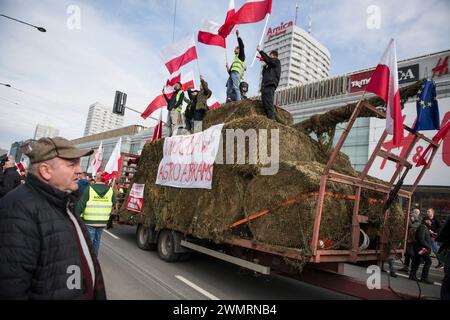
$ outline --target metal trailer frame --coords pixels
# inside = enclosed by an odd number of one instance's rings
[[[322,175],[321,180],[315,215],[313,235],[311,246],[312,257],[310,261],[314,263],[327,262],[347,262],[356,263],[359,261],[380,261],[392,254],[402,254],[406,248],[406,242],[409,217],[409,213],[411,208],[411,198],[425,172],[429,167],[438,149],[439,144],[419,133],[414,133],[414,138],[409,144],[403,157],[398,156],[380,148],[388,135],[385,129],[377,144],[364,169],[357,178],[336,172],[331,170],[342,147],[362,108],[367,108],[376,114],[381,118],[386,118],[385,113],[371,105],[362,97],[358,103],[345,129],[331,155]],[[400,250],[396,250],[392,252],[386,252],[385,247],[389,236],[388,231],[388,227],[389,209],[384,212],[384,220],[380,250],[359,250],[360,232],[360,224],[368,223],[368,217],[359,214],[359,208],[362,188],[386,194],[386,201],[397,179],[405,168],[411,169],[413,165],[407,161],[414,147],[420,139],[425,141],[434,146],[429,162],[422,169],[419,175],[416,179],[411,190],[399,189],[398,196],[407,199],[406,213],[404,222],[405,226],[405,230],[403,246]],[[353,210],[352,225],[352,246],[350,251],[344,250],[318,250],[319,236],[323,207],[327,181],[346,184],[356,187],[355,201]],[[378,183],[367,181],[367,175],[377,156],[382,157],[386,159],[397,163],[397,168],[390,181],[386,182]],[[404,130],[413,133],[412,129],[404,124]]]
[[[297,270],[283,261],[287,258],[293,260],[304,261],[305,257],[304,253],[301,249],[266,244],[237,237],[231,237],[224,239],[222,244],[227,245],[224,252],[212,249],[200,239],[191,238],[173,230],[176,252],[183,253],[193,250],[263,274],[270,274],[272,270],[285,276],[318,286],[363,299],[411,299],[418,298],[402,292],[400,295],[389,288],[383,287],[379,290],[369,290],[365,282],[343,275],[343,269],[344,263],[352,263],[367,266],[381,261],[391,254],[403,254],[406,247],[407,230],[411,205],[411,198],[419,183],[426,171],[430,166],[440,144],[439,144],[419,133],[414,133],[414,138],[407,147],[405,154],[401,157],[381,149],[387,135],[386,130],[381,136],[363,171],[356,178],[333,171],[332,168],[341,149],[362,108],[367,108],[376,114],[381,118],[385,118],[385,113],[367,103],[363,96],[357,105],[322,174],[315,215],[313,235],[311,246],[312,255],[301,273]],[[389,215],[389,210],[385,211],[380,250],[359,250],[360,230],[360,224],[368,223],[368,217],[359,214],[359,208],[362,188],[384,193],[387,201],[397,179],[405,168],[412,169],[412,164],[407,161],[414,147],[421,139],[434,146],[428,164],[422,168],[410,191],[399,189],[398,196],[407,200],[407,208],[404,222],[405,226],[403,248],[386,253],[385,246],[388,237],[387,226]],[[355,201],[352,220],[352,246],[350,250],[330,250],[318,249],[320,228],[327,181],[346,184],[356,187]],[[394,174],[389,182],[375,182],[367,181],[367,175],[377,156],[398,163]],[[156,243],[158,237],[153,237],[149,242]],[[411,128],[404,126],[404,130],[413,133]]]

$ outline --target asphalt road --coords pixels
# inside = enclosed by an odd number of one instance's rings
[[[168,263],[160,259],[156,251],[145,251],[138,248],[135,241],[135,227],[123,225],[116,225],[113,229],[103,233],[99,257],[104,277],[108,299],[151,300],[167,299],[186,300],[218,299],[223,300],[244,300],[248,299],[261,300],[318,299],[322,300],[331,299],[353,299],[352,297],[277,275],[264,276],[256,275],[252,272],[245,272],[235,265],[199,254],[194,255],[190,260],[173,263]],[[418,294],[417,283],[401,277],[391,279],[391,287],[397,290],[408,290],[412,294]],[[422,296],[438,298],[440,290],[439,285],[429,285],[421,284]],[[346,274],[364,279],[368,276],[362,268],[346,265],[344,270]],[[433,269],[431,275],[433,281],[440,283],[442,279],[442,271]],[[384,272],[381,283],[387,284],[387,276]]]

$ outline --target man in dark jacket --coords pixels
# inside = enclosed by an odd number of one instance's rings
[[[104,183],[100,174],[97,174],[95,184],[86,188],[77,204],[75,213],[81,217],[86,225],[92,241],[95,255],[98,256],[101,237],[103,231],[109,221],[113,206],[115,206],[116,212],[118,208],[115,194],[112,188]]]
[[[182,88],[182,84],[178,81],[174,86],[174,90],[175,90],[170,98],[165,94],[164,87],[162,90],[165,99],[168,104],[167,108],[168,112],[168,116],[167,125],[169,129],[169,136],[176,135],[179,128],[183,127],[182,112],[182,105],[184,98],[184,92]]]
[[[246,67],[245,66],[245,57],[244,44],[242,40],[239,36],[238,30],[236,30],[236,33],[238,44],[234,51],[235,57],[230,68],[227,63],[226,66],[229,76],[228,80],[226,84],[227,90],[227,97],[226,102],[235,101],[241,100],[241,96],[239,86],[243,78]]]
[[[74,200],[71,193],[77,189],[77,182],[82,170],[80,164],[80,157],[92,154],[92,150],[81,150],[76,148],[66,139],[59,137],[43,138],[37,141],[28,155],[31,163],[26,183],[12,191],[0,200],[0,299],[106,299],[104,284],[101,270],[86,229],[79,217],[74,214]]]
[[[262,103],[267,116],[270,119],[274,119],[274,97],[275,91],[279,83],[281,72],[281,64],[278,58],[278,52],[275,50],[271,51],[268,56],[258,45],[257,50],[261,56],[265,64],[263,68],[262,77],[261,89],[261,93]]]
[[[432,250],[436,257],[438,261],[438,265],[435,267],[439,269],[443,267],[443,262],[441,257],[439,253],[438,255],[439,250],[439,246],[435,239],[440,232],[441,227],[441,223],[440,222],[435,216],[435,211],[433,208],[429,208],[426,213],[426,216],[431,220],[431,224],[430,229],[432,231],[431,236],[432,234]]]
[[[200,84],[201,82],[200,90],[197,97],[196,102],[196,106],[194,114],[194,121],[198,122],[203,120],[203,119],[205,115],[208,110],[208,106],[207,102],[210,97],[211,97],[212,93],[208,86],[208,84],[205,80],[201,74],[200,77]]]
[[[2,179],[0,183],[0,198],[4,197],[7,193],[14,189],[21,184],[21,179],[13,160],[12,159],[8,159],[5,163],[3,167],[3,175]]]
[[[194,126],[194,116],[196,107],[196,103],[197,97],[199,90],[196,90],[191,87],[187,91],[188,95],[189,96],[184,98],[184,100],[187,104],[184,115],[185,121],[185,129],[191,133],[193,132]]]
[[[444,278],[442,282],[441,293],[441,300],[450,300],[450,217],[449,215],[436,240],[436,241],[441,243],[440,249],[439,253],[443,254],[445,258],[444,267]]]
[[[412,258],[411,272],[410,273],[409,279],[413,280],[417,280],[416,275],[418,269],[423,259],[424,263],[421,278],[421,282],[428,284],[434,284],[428,278],[430,267],[432,263],[431,257],[430,255],[432,248],[431,234],[430,233],[431,221],[427,216],[422,220],[422,224],[417,228],[415,242],[413,246],[414,254]]]

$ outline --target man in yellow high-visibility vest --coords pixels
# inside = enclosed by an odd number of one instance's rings
[[[238,30],[236,30],[236,34],[238,42],[238,46],[235,48],[234,52],[235,54],[233,62],[230,67],[226,63],[226,67],[229,74],[229,77],[226,84],[227,90],[227,98],[226,102],[235,101],[241,100],[241,96],[239,86],[244,77],[245,65],[245,59],[244,44],[242,40],[239,36]]]
[[[106,227],[112,211],[113,207],[117,210],[116,196],[115,195],[112,187],[105,185],[100,174],[97,174],[95,184],[86,188],[76,206],[76,212],[83,220],[89,232],[93,245],[95,254],[98,256],[101,237],[104,228]]]

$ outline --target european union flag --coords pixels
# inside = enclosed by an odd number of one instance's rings
[[[436,86],[434,80],[424,80],[424,83],[419,91],[416,99],[417,103],[417,120],[412,132],[415,132],[421,130],[440,130],[440,118],[439,114],[438,101],[436,95]]]

